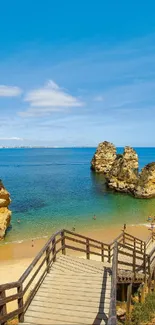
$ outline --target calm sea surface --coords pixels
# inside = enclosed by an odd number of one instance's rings
[[[125,223],[130,224],[141,224],[146,223],[146,219],[149,214],[155,215],[155,199],[143,200],[134,198],[124,194],[114,193],[106,189],[103,176],[92,173],[90,169],[90,162],[96,148],[66,148],[64,149],[0,149],[0,176],[5,186],[11,195],[12,203],[10,207],[12,211],[12,228],[8,231],[4,242],[17,241],[29,238],[43,237],[63,227],[70,229],[75,226],[77,232],[82,228],[89,229]],[[139,156],[139,164],[141,169],[146,164],[155,160],[155,148],[135,148]],[[97,220],[91,219],[95,213]],[[117,152],[123,152],[120,147]],[[16,222],[20,218],[20,223]]]

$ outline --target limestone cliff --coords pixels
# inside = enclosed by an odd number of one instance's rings
[[[11,201],[10,198],[10,194],[8,192],[5,188],[1,180],[0,181],[0,239],[3,239],[5,235],[7,229],[10,224],[11,216],[11,212],[8,208],[9,205]]]
[[[148,164],[144,167],[139,175],[138,182],[136,186],[135,185],[134,193],[135,197],[142,198],[148,198],[155,197],[155,162],[153,162]]]
[[[130,147],[125,147],[124,152],[122,155],[117,155],[117,156],[109,172],[106,176],[107,183],[109,187],[117,191],[129,193],[133,192],[133,191],[138,180],[138,156],[134,149]]]
[[[91,169],[98,173],[102,173],[107,174],[111,169],[111,167],[116,158],[116,148],[112,143],[105,141],[99,144],[91,162]]]

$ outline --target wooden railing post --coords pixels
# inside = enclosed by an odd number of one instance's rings
[[[113,251],[112,269],[112,276],[111,289],[110,306],[109,313],[109,317],[107,325],[116,325],[117,323],[116,307],[117,289],[117,277],[118,259],[118,245],[117,241],[115,241]]]
[[[57,261],[56,260],[56,250],[55,237],[54,237],[52,241],[52,250],[53,258],[53,262]]]
[[[0,307],[0,316],[2,317],[6,315],[7,313],[6,304],[2,305]],[[6,298],[5,290],[1,291],[0,292],[0,299]],[[2,325],[6,324],[4,323],[6,322],[2,323],[0,324]]]
[[[50,259],[50,247],[48,246],[46,250],[46,261],[47,269],[47,273],[49,273]]]
[[[127,303],[126,312],[127,322],[131,321],[130,320],[131,314],[131,302],[132,288],[132,283],[128,285],[127,292]]]
[[[141,240],[141,253],[143,250],[143,242]]]
[[[151,288],[151,268],[150,261],[150,257],[148,254],[148,271],[149,275],[148,282],[148,291],[150,294]]]
[[[22,283],[18,286],[17,291],[19,295],[20,293],[20,298],[18,298],[18,309],[22,308],[23,309],[22,311],[18,316],[19,323],[20,321],[21,323],[24,322],[24,309],[23,294],[23,290]]]
[[[147,273],[146,266],[146,243],[144,243],[144,283],[146,283],[146,277]]]
[[[136,268],[135,270],[136,266],[136,242],[134,237],[134,244],[133,257],[133,270],[134,280],[135,278],[135,274]]]
[[[112,246],[108,245],[108,262],[111,263],[111,247]]]
[[[153,276],[153,290],[155,293],[155,269],[154,267]]]
[[[125,244],[125,234],[123,230],[123,244]]]
[[[62,253],[64,255],[66,255],[65,240],[65,233],[63,230],[61,233],[61,239]]]
[[[90,249],[89,244],[89,240],[87,237],[86,242],[86,258],[89,259],[90,259]]]
[[[102,242],[101,247],[101,261],[104,262],[104,244]]]

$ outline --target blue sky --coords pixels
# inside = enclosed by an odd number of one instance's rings
[[[67,0],[47,1],[35,0],[17,1],[6,0],[1,3],[0,34],[0,145],[18,145],[77,146],[95,146],[100,142],[106,140],[113,142],[118,146],[124,145],[139,146],[155,146],[155,139],[155,41],[155,21],[154,17],[155,7],[154,1],[148,1],[143,4],[138,1],[125,2],[125,1],[82,0],[75,1]]]

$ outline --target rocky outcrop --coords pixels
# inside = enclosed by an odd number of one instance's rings
[[[140,198],[150,198],[155,197],[155,162],[147,164],[145,167],[144,167],[139,175],[138,181],[136,186],[135,187],[134,192],[134,196]]]
[[[130,147],[125,147],[124,151],[125,152],[121,155],[118,154],[109,172],[106,176],[107,183],[110,188],[115,190],[117,191],[129,193],[133,192],[133,191],[138,180],[138,156],[134,149]]]
[[[5,188],[1,180],[0,183],[0,239],[3,239],[5,235],[7,229],[10,224],[11,216],[11,212],[8,208],[9,205],[11,201],[10,199],[10,195],[9,193]]]
[[[99,144],[91,162],[91,169],[98,173],[102,173],[107,174],[111,169],[112,165],[114,162],[116,158],[116,148],[112,143],[105,141]]]
[[[138,156],[136,152],[133,148],[129,147],[125,147],[123,154],[116,154],[116,150],[115,146],[111,143],[106,141],[99,144],[99,145],[91,162],[91,167],[95,172],[104,174],[108,187],[117,191],[122,192],[129,193],[133,195],[138,198],[150,198],[155,197],[155,161],[145,166],[139,174],[138,169]]]

